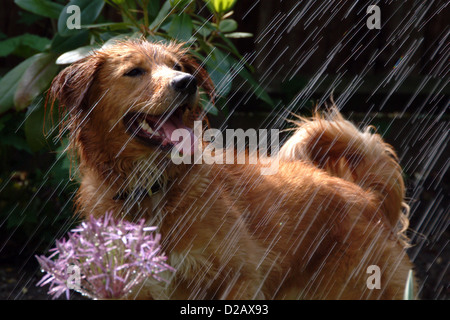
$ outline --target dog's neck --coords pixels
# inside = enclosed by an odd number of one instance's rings
[[[114,193],[113,200],[139,199],[145,197],[151,197],[156,194],[165,193],[169,187],[169,184],[175,181],[184,172],[188,170],[184,164],[176,165],[161,155],[153,155],[139,160],[131,161],[111,161],[102,163],[93,168],[92,166],[82,161],[80,167],[82,175],[89,175],[96,180],[98,185],[105,185]],[[88,170],[81,170],[84,168]]]
[[[120,174],[121,175],[116,185],[118,189],[117,197],[122,198],[132,197],[133,198],[137,198],[145,196],[151,196],[159,192],[164,192],[167,188],[171,163],[162,160],[156,157],[149,157],[149,158],[138,160],[126,166]]]

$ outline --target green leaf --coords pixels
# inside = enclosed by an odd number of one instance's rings
[[[172,20],[170,26],[168,30],[168,33],[172,38],[177,39],[181,41],[187,41],[191,38],[193,29],[192,19],[189,15],[182,13],[184,14],[179,15],[175,15]]]
[[[23,9],[38,15],[50,18],[57,19],[64,7],[64,6],[58,3],[45,0],[13,0],[17,5]]]
[[[122,19],[123,23],[124,22],[131,25],[137,22],[137,12],[136,1],[134,0],[125,0],[119,5]]]
[[[204,110],[209,114],[216,116],[219,114],[219,111],[215,105],[211,103],[211,102],[208,98],[208,101],[202,102],[203,107],[202,105],[203,110]]]
[[[169,0],[167,0],[161,8],[158,14],[149,27],[150,30],[158,30],[160,27],[168,17],[169,16],[172,9],[171,5]]]
[[[209,74],[211,79],[215,85],[216,89],[217,96],[227,96],[231,89],[232,79],[230,69],[231,71],[231,65],[227,56],[227,55],[220,50],[216,48],[211,53],[210,57],[206,63],[207,70]]]
[[[274,105],[274,102],[267,93],[261,86],[253,77],[250,72],[246,69],[242,62],[240,62],[234,59],[235,58],[229,58],[232,62],[232,66],[235,71],[238,72],[239,76],[243,78],[250,86],[255,95],[260,99],[272,106]]]
[[[253,91],[257,97],[258,98],[262,100],[272,106],[274,105],[274,102],[270,97],[266,91],[262,88],[260,84],[255,80],[247,69],[243,68],[239,73],[239,75],[243,78],[249,83],[253,90]]]
[[[157,16],[160,9],[160,1],[148,1],[147,9],[148,13],[148,17],[149,21],[153,21],[156,17]]]
[[[64,8],[59,16],[58,23],[58,33],[62,36],[66,36],[73,35],[81,31],[78,29],[68,29],[67,24],[68,19],[72,17],[76,13],[69,12],[68,14],[67,10],[70,6],[74,5],[80,8],[80,20],[81,25],[88,25],[94,23],[100,14],[103,8],[105,2],[102,0],[71,0]]]
[[[69,51],[63,54],[57,58],[56,63],[58,65],[70,64],[75,62],[91,54],[98,47],[90,46],[84,46],[73,50]]]
[[[46,46],[50,43],[49,39],[26,33],[25,34],[5,40],[0,42],[0,57],[7,56],[14,52],[23,51],[23,47],[27,47],[39,52],[44,50]]]
[[[64,37],[58,34],[56,34],[51,43],[50,51],[57,53],[64,53],[68,51],[73,50],[79,47],[83,46],[87,44],[89,39],[89,34],[88,30],[83,30],[74,35],[75,36]]]
[[[240,32],[235,32],[226,34],[225,33],[225,37],[230,38],[248,38],[253,37],[253,35],[252,33]]]
[[[35,152],[39,150],[48,145],[48,143],[44,133],[44,130],[50,131],[50,127],[48,125],[51,121],[50,116],[46,117],[45,112],[45,108],[41,98],[40,101],[36,103],[31,107],[27,113],[25,123],[24,125],[25,137],[29,147],[30,147],[31,151]]]
[[[42,53],[37,55],[36,59],[27,69],[21,78],[14,96],[14,103],[17,110],[22,110],[29,106],[32,101],[48,87],[59,68],[55,63],[56,55],[51,53]]]
[[[226,49],[228,51],[234,54],[235,56],[240,58],[241,59],[242,57],[238,50],[234,45],[232,41],[228,38],[223,35],[225,34],[219,33],[220,38],[221,38],[226,45]],[[215,46],[220,47],[225,47],[225,46],[220,43],[214,43]]]
[[[170,3],[172,7],[181,7],[179,8],[185,7],[193,1],[191,0],[169,0]]]
[[[14,95],[17,89],[20,80],[26,71],[33,62],[37,59],[37,55],[36,55],[29,58],[18,65],[6,74],[0,81],[0,114],[5,112],[14,107]]]
[[[413,272],[411,269],[408,274],[408,276],[404,293],[404,300],[414,300],[414,279]]]
[[[206,38],[215,30],[206,25],[203,24],[199,26],[196,26],[196,32],[205,38]]]
[[[224,19],[226,20],[222,20],[219,25],[219,30],[222,32],[226,33],[234,31],[238,28],[238,24],[235,20],[231,19]]]

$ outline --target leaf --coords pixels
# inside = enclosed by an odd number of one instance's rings
[[[157,16],[160,9],[160,1],[148,1],[147,9],[148,13],[148,17],[149,21],[153,21],[156,17]]]
[[[47,140],[44,133],[44,128],[47,129],[49,128],[47,123],[50,123],[50,115],[46,118],[44,105],[41,98],[40,101],[36,103],[31,107],[27,113],[25,122],[24,127],[25,136],[27,143],[31,150],[31,151],[35,152],[41,149],[47,145]]]
[[[158,14],[149,27],[150,30],[158,30],[163,23],[168,17],[172,8],[169,0],[167,0],[161,8]]]
[[[31,48],[36,51],[43,51],[50,42],[48,38],[41,37],[26,33],[25,34],[5,40],[0,42],[0,57],[7,56],[22,49],[22,47],[27,47]]]
[[[212,52],[209,59],[206,62],[207,70],[209,74],[211,79],[215,85],[216,89],[217,96],[227,96],[231,89],[232,80],[231,71],[231,65],[228,58],[226,54],[219,50],[220,49],[215,48]]]
[[[17,87],[17,89],[14,95],[14,104],[17,110],[22,110],[29,106],[32,101],[44,90],[48,87],[59,68],[55,63],[56,55],[51,53],[42,53],[37,55],[36,59],[27,69],[21,78]]]
[[[97,48],[92,46],[84,46],[74,50],[66,52],[57,58],[56,63],[58,65],[70,64],[75,62],[87,56],[88,56]]]
[[[245,67],[242,63],[233,58],[229,58],[232,62],[232,66],[235,71],[238,72],[239,76],[243,78],[250,86],[255,95],[260,99],[272,106],[275,105],[273,101],[267,93],[261,86],[253,77],[251,74]]]
[[[174,8],[178,7],[176,8],[182,9],[186,7],[194,1],[192,0],[169,0],[172,7]]]
[[[242,58],[242,57],[238,50],[234,45],[233,43],[229,38],[225,37],[223,33],[219,33],[220,38],[221,38],[226,45],[226,50],[234,54],[235,56],[240,58],[241,60]],[[214,43],[215,46],[222,47],[220,46],[224,47],[225,46],[219,43]]]
[[[50,51],[57,53],[64,53],[68,51],[73,50],[77,48],[87,44],[89,39],[89,33],[87,30],[83,30],[72,36],[66,37],[56,34],[51,43]]]
[[[203,102],[203,110],[204,110],[209,114],[216,116],[219,114],[219,110],[217,108],[214,104],[213,105],[209,99],[207,102]]]
[[[78,29],[68,29],[67,24],[68,19],[72,17],[76,13],[67,12],[68,8],[73,5],[80,7],[80,21],[81,25],[88,25],[94,23],[100,14],[104,6],[105,1],[101,0],[71,0],[64,8],[59,16],[58,23],[58,33],[62,36],[66,36],[73,35],[81,31]]]
[[[205,38],[209,36],[213,30],[206,25],[204,25],[202,24],[201,26],[197,26],[196,28],[196,32]]]
[[[37,59],[37,55],[36,55],[29,58],[18,65],[6,74],[0,81],[0,114],[5,112],[14,107],[14,95],[17,89],[18,84],[25,72],[32,63]]]
[[[120,11],[122,19],[122,21],[126,23],[131,25],[137,21],[137,12],[136,1],[134,0],[124,0],[120,5]]]
[[[233,32],[235,33],[231,33],[225,34],[225,37],[230,38],[248,38],[253,37],[253,35],[252,33],[240,32]]]
[[[64,6],[58,3],[45,0],[13,0],[17,5],[23,9],[38,15],[54,19],[58,19],[59,16],[64,7]]]
[[[256,80],[255,80],[247,69],[243,68],[239,73],[239,75],[243,78],[249,83],[253,90],[253,91],[257,97],[258,98],[262,100],[272,106],[274,105],[274,102],[267,93]]]
[[[219,30],[222,32],[226,33],[234,31],[238,28],[238,24],[235,20],[231,19],[224,19],[226,20],[222,20],[219,24]]]
[[[192,34],[193,28],[192,20],[189,15],[183,13],[183,14],[174,16],[172,21],[168,30],[168,33],[172,38],[177,39],[181,41],[187,41],[191,38]]]

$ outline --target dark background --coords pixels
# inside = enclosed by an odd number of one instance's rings
[[[409,203],[411,207],[411,226],[409,234],[414,246],[408,251],[415,264],[420,286],[419,297],[423,299],[448,299],[450,294],[448,269],[450,257],[449,240],[449,151],[448,147],[449,117],[448,109],[449,95],[448,77],[449,65],[449,9],[446,1],[301,1],[237,0],[234,17],[239,22],[239,31],[253,32],[254,38],[234,40],[239,49],[254,67],[256,76],[276,102],[275,106],[270,106],[252,96],[248,90],[237,83],[229,101],[218,116],[210,120],[216,125],[234,128],[265,127],[284,127],[284,119],[292,111],[307,115],[314,106],[328,100],[331,94],[344,115],[359,123],[375,125],[398,152],[407,183]],[[2,233],[0,248],[0,298],[7,299],[45,298],[45,290],[36,290],[29,274],[35,267],[31,253],[24,249],[18,255],[17,248],[23,248],[9,237],[9,230]],[[0,31],[10,37],[28,33],[51,37],[49,20],[27,21],[27,14],[9,0],[0,3]],[[378,4],[381,9],[382,30],[369,30],[366,26],[366,9],[369,4]],[[0,58],[0,74],[22,61],[17,57]],[[105,14],[114,19],[115,12]],[[25,163],[33,159],[17,159]]]

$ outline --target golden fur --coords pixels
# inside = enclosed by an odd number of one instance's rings
[[[150,224],[159,226],[164,251],[169,257],[169,263],[178,270],[171,276],[169,284],[149,280],[127,298],[152,299],[168,298],[173,299],[401,299],[411,264],[405,252],[403,234],[407,220],[402,211],[404,188],[401,171],[391,147],[384,143],[379,135],[359,131],[335,110],[326,117],[317,115],[311,119],[299,119],[297,130],[278,154],[279,170],[275,175],[261,175],[262,164],[225,164],[174,165],[161,148],[147,145],[128,132],[123,118],[132,111],[156,116],[163,114],[180,99],[170,87],[171,80],[180,72],[193,74],[204,91],[213,96],[212,83],[205,71],[177,45],[154,44],[143,41],[127,41],[98,51],[63,70],[54,80],[50,93],[53,102],[57,99],[62,110],[66,110],[71,143],[79,157],[81,184],[76,200],[77,208],[82,214],[100,216],[111,210],[129,220],[145,217]],[[381,289],[367,289],[367,269],[372,264],[381,268]],[[197,111],[198,93],[183,114],[183,122],[188,126],[204,116]],[[137,66],[146,72],[136,78],[123,75]],[[149,192],[144,195],[116,198],[125,191],[130,196],[139,187]],[[152,195],[151,188],[158,181],[163,191]],[[182,67],[174,71],[173,64],[178,64]]]

